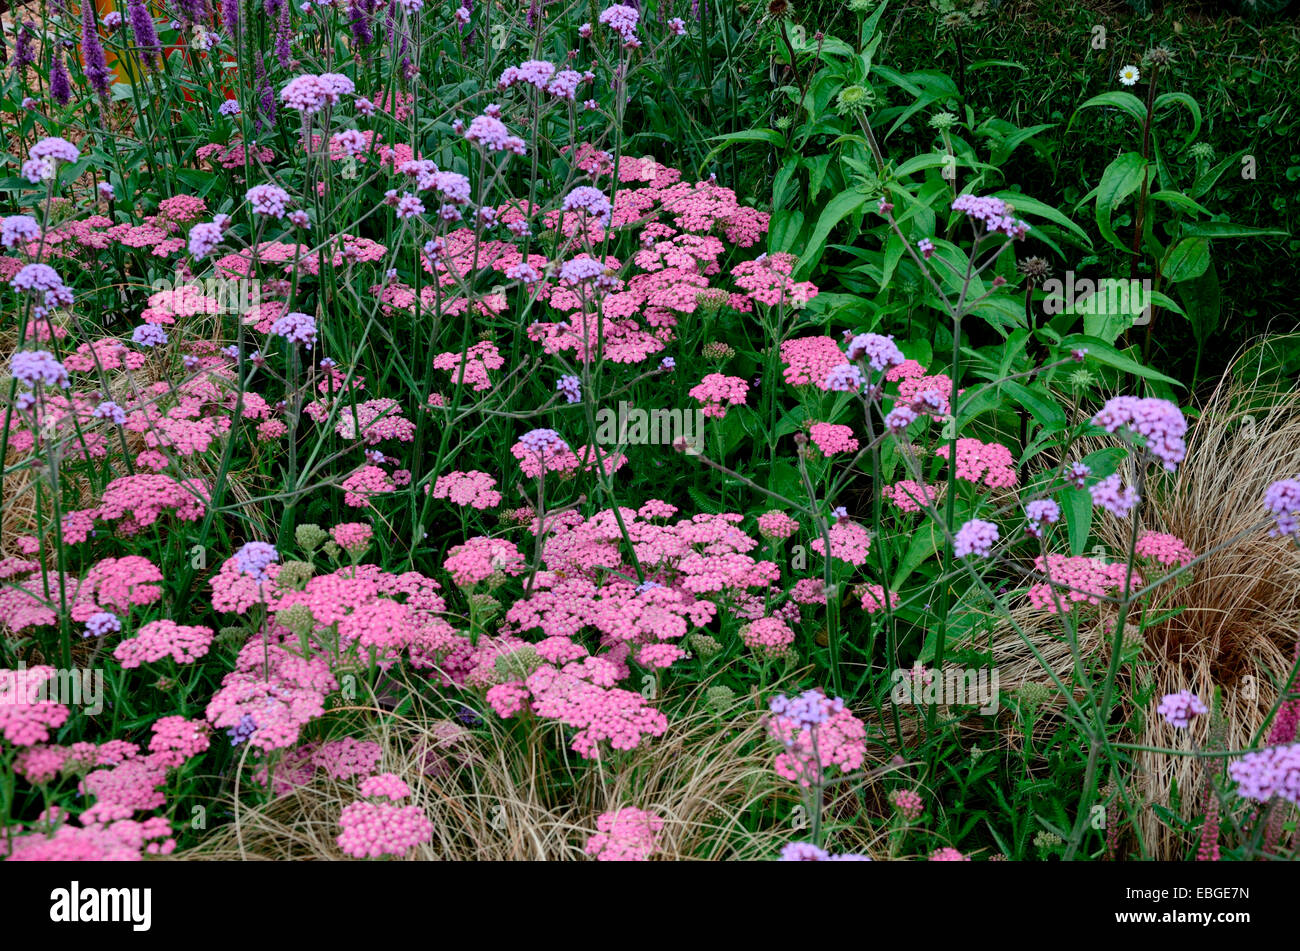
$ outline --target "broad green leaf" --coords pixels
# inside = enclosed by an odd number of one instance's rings
[[[991,160],[993,165],[998,166],[1002,164],[1018,146],[1031,139],[1040,132],[1055,127],[1056,123],[1048,123],[1031,126],[1006,136],[996,142],[991,151]]]
[[[1191,198],[1178,191],[1166,190],[1154,191],[1150,196],[1151,200],[1165,203],[1180,211],[1196,214],[1202,214],[1208,217],[1212,212]]]
[[[1110,91],[1091,98],[1079,106],[1071,120],[1071,126],[1080,111],[1088,108],[1101,107],[1115,107],[1128,114],[1140,124],[1146,121],[1146,109],[1144,104],[1138,97],[1131,93],[1120,91]]]
[[[1204,345],[1219,327],[1221,308],[1221,294],[1219,280],[1212,260],[1205,271],[1196,278],[1177,285],[1176,289],[1185,307],[1195,337],[1199,345]]]
[[[1284,229],[1257,227],[1218,221],[1208,221],[1204,222],[1187,222],[1183,224],[1183,231],[1185,235],[1203,236],[1209,238],[1250,238],[1272,236],[1289,236],[1290,232]]]
[[[868,196],[854,188],[848,188],[829,201],[821,214],[806,247],[806,250],[796,266],[796,270],[800,270],[815,262],[821,257],[827,237],[839,222],[847,216],[861,209],[868,202]]]
[[[1047,432],[1058,432],[1067,426],[1067,418],[1064,411],[1052,397],[1050,393],[1040,386],[1027,386],[1015,381],[1003,381],[1002,387],[1005,393],[1014,399],[1020,406],[1028,410]]]
[[[1091,495],[1087,490],[1070,487],[1062,490],[1060,494],[1062,501],[1062,510],[1066,524],[1071,554],[1075,556],[1081,555],[1086,551],[1088,538],[1090,534],[1093,508]]]
[[[1140,188],[1146,169],[1146,163],[1141,154],[1132,151],[1123,154],[1109,165],[1103,173],[1097,192],[1095,214],[1100,235],[1123,252],[1129,250],[1114,232],[1112,220],[1115,209],[1126,197]]]
[[[1207,237],[1192,236],[1181,239],[1170,248],[1161,265],[1161,272],[1166,280],[1173,283],[1191,280],[1203,274],[1210,265],[1210,241]]]
[[[1199,133],[1202,123],[1201,110],[1195,99],[1186,93],[1176,92],[1168,92],[1157,97],[1153,104],[1153,114],[1167,104],[1176,103],[1185,106],[1191,114],[1193,122],[1193,127],[1186,140],[1188,144],[1194,141]]]
[[[1063,338],[1059,346],[1064,351],[1087,349],[1086,361],[1095,361],[1133,375],[1182,387],[1185,386],[1181,382],[1142,365],[1101,339],[1080,334],[1075,334]]]
[[[916,568],[939,551],[943,543],[943,534],[932,521],[928,520],[912,534],[911,541],[905,554],[901,560],[890,588],[895,591],[899,590]]]
[[[1087,247],[1091,249],[1092,243],[1086,232],[1077,224],[1057,209],[1041,201],[1011,190],[1004,190],[993,193],[993,197],[1001,198],[1012,206],[1016,217],[1027,218],[1038,217],[1053,222],[1075,235]]]

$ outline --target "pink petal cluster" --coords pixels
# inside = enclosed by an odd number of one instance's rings
[[[745,404],[749,389],[748,383],[741,378],[714,373],[706,375],[698,384],[689,391],[690,396],[704,405],[702,411],[705,416],[717,418],[724,418],[730,406]]]
[[[439,476],[435,482],[432,493],[434,498],[444,498],[459,506],[469,506],[479,510],[494,508],[500,504],[502,497],[496,489],[497,481],[486,472],[472,470],[467,472],[455,471],[443,476]]]
[[[1108,563],[1096,558],[1050,554],[1045,559],[1041,555],[1035,559],[1034,568],[1041,575],[1045,575],[1051,580],[1033,584],[1026,593],[1033,607],[1057,614],[1059,600],[1061,611],[1068,613],[1075,603],[1100,604],[1100,598],[1123,588],[1127,567],[1122,563]],[[1131,585],[1135,590],[1144,583],[1141,575],[1133,571]]]
[[[1138,556],[1151,559],[1165,566],[1184,566],[1195,560],[1195,555],[1182,540],[1172,534],[1149,531],[1142,531],[1136,543],[1135,551]]]
[[[170,620],[163,619],[145,624],[135,636],[120,642],[114,650],[114,656],[125,670],[138,667],[143,663],[151,663],[167,657],[180,664],[191,663],[206,655],[214,635],[212,629],[201,626],[180,625]]]
[[[773,712],[768,721],[768,734],[783,745],[784,751],[776,757],[775,770],[782,777],[797,782],[802,786],[822,785],[835,772],[848,773],[862,767],[866,754],[866,725],[849,711],[842,700],[828,698],[819,691],[810,691],[796,700],[780,698],[772,704]]]
[[[850,426],[821,422],[811,424],[809,431],[809,436],[811,440],[825,456],[830,456],[836,453],[857,451],[859,444],[858,440],[854,436]]]
[[[412,805],[404,806],[358,801],[344,807],[339,822],[341,831],[336,840],[339,847],[345,854],[355,858],[377,858],[385,856],[403,856],[416,846],[431,841],[433,834],[433,825],[419,808]]]
[[[831,557],[859,566],[865,563],[869,552],[871,541],[870,533],[860,524],[846,519],[840,519],[828,530]],[[818,554],[825,555],[825,539],[819,534],[811,543],[812,550]]]
[[[616,811],[604,813],[597,817],[597,832],[591,835],[586,844],[584,851],[599,861],[646,861],[659,849],[659,841],[664,823],[662,818],[648,811],[633,807],[626,807]]]
[[[984,443],[974,438],[961,438],[956,441],[956,477],[972,483],[981,483],[990,488],[1010,488],[1017,485],[1018,479],[1011,451],[1004,445],[997,443]],[[935,455],[948,460],[949,446],[945,443],[936,449]]]

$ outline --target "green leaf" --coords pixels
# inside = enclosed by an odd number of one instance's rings
[[[1097,192],[1095,214],[1100,234],[1113,245],[1123,251],[1129,250],[1115,234],[1112,223],[1113,214],[1116,208],[1126,197],[1139,189],[1144,178],[1146,163],[1141,154],[1133,151],[1122,155],[1110,164],[1103,173]]]
[[[1162,202],[1180,211],[1195,214],[1202,214],[1208,217],[1212,215],[1211,211],[1180,192],[1169,190],[1162,190],[1151,193],[1150,200]]]
[[[1092,249],[1092,243],[1086,232],[1076,223],[1057,209],[1041,201],[1014,191],[1004,190],[992,194],[1012,205],[1016,217],[1037,217],[1046,219],[1064,228],[1076,236],[1087,248]]]
[[[1218,221],[1208,221],[1204,222],[1187,222],[1183,224],[1184,234],[1212,238],[1250,238],[1270,236],[1289,236],[1290,232],[1283,229],[1257,227]]]
[[[785,135],[773,129],[752,129],[711,137],[707,141],[723,143],[710,151],[701,164],[702,167],[707,165],[713,157],[723,151],[731,145],[738,143],[753,142],[767,142],[779,149],[785,149],[787,142]]]
[[[804,223],[804,216],[802,211],[778,211],[771,216],[768,244],[769,249],[775,252],[788,252],[795,246]]]
[[[1157,97],[1153,104],[1153,113],[1169,103],[1176,103],[1185,106],[1191,114],[1193,122],[1193,127],[1186,139],[1187,144],[1194,142],[1201,128],[1202,122],[1201,110],[1195,99],[1186,93],[1176,92],[1168,92]]]
[[[855,188],[849,188],[837,195],[825,207],[809,240],[805,251],[796,266],[796,270],[800,270],[820,259],[826,240],[830,233],[842,219],[862,208],[868,202],[868,197]]]
[[[1040,386],[1028,386],[1009,380],[1002,383],[1003,390],[1032,415],[1047,432],[1056,432],[1064,429],[1068,423],[1065,412],[1052,397],[1049,391]]]
[[[1062,490],[1061,495],[1063,502],[1062,509],[1066,524],[1071,554],[1075,556],[1082,555],[1086,550],[1088,538],[1090,534],[1093,508],[1091,495],[1087,490],[1070,487]]]
[[[931,521],[927,521],[913,533],[908,549],[900,564],[890,588],[897,591],[919,565],[929,558],[936,554],[942,544],[943,535]]]
[[[998,140],[991,151],[991,163],[996,166],[1002,165],[1005,161],[1018,146],[1031,139],[1040,132],[1056,127],[1056,122],[1036,125],[1019,130]]]
[[[1167,281],[1175,283],[1195,279],[1204,273],[1210,264],[1210,241],[1207,237],[1192,236],[1183,238],[1171,246],[1161,265],[1161,271]]]
[[[1184,383],[1144,366],[1116,349],[1108,343],[1097,338],[1079,334],[1075,334],[1063,338],[1059,347],[1065,351],[1084,349],[1088,351],[1086,361],[1095,361],[1133,375],[1182,387]]]
[[[1071,120],[1071,126],[1074,120],[1083,109],[1098,107],[1113,107],[1118,108],[1135,119],[1140,123],[1144,123],[1146,118],[1146,111],[1145,106],[1139,98],[1131,93],[1120,91],[1110,91],[1093,97],[1079,106]]]
[[[1194,279],[1176,285],[1177,292],[1182,300],[1192,327],[1193,333],[1199,345],[1203,345],[1219,327],[1221,308],[1221,296],[1219,279],[1211,261],[1206,270]]]
[[[1204,174],[1198,174],[1188,193],[1191,198],[1200,198],[1210,190],[1228,168],[1239,163],[1240,159],[1249,153],[1249,149],[1243,149],[1225,158],[1215,165],[1206,170]]]

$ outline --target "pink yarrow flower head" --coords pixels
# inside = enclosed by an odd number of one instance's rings
[[[1195,560],[1195,555],[1182,540],[1172,534],[1149,531],[1143,531],[1136,542],[1135,553],[1141,557],[1151,559],[1165,566],[1185,566]]]
[[[830,542],[830,555],[834,558],[858,566],[865,563],[870,549],[871,539],[870,533],[861,525],[846,518],[840,517],[827,531]],[[825,557],[826,551],[825,539],[819,534],[811,543],[812,551]]]
[[[921,816],[924,811],[924,804],[922,798],[915,790],[907,789],[899,789],[891,793],[889,798],[896,810],[903,819],[909,822],[913,822]]]
[[[134,636],[119,643],[114,650],[114,656],[124,669],[130,669],[168,657],[178,664],[195,662],[207,654],[214,635],[212,629],[202,626],[180,625],[171,620],[163,619],[145,624]]]
[[[408,784],[395,774],[390,772],[365,778],[359,788],[361,795],[370,798],[381,798],[396,802],[411,796],[411,790]]]
[[[739,633],[742,642],[753,651],[772,656],[782,656],[788,653],[795,638],[795,632],[785,623],[777,617],[766,617],[752,622],[741,627]]]
[[[974,438],[959,438],[956,442],[956,478],[975,483],[981,483],[990,488],[1012,488],[1018,483],[1018,477],[1010,449],[999,443],[984,443]],[[948,460],[950,447],[946,444],[935,449],[935,455]]]
[[[826,457],[841,452],[852,452],[859,448],[859,443],[850,426],[822,422],[812,423],[809,429],[809,438]]]
[[[480,510],[497,507],[503,498],[496,488],[496,480],[486,472],[474,470],[466,472],[457,471],[441,476],[436,479],[432,493],[433,498],[444,498],[456,505],[467,506]]]
[[[702,415],[721,419],[725,417],[729,407],[744,404],[748,395],[749,385],[742,378],[713,373],[706,375],[698,384],[689,391],[689,395],[703,404]]]
[[[971,861],[971,859],[960,851],[950,847],[944,847],[935,850],[929,857],[928,861]]]
[[[1108,400],[1100,411],[1092,418],[1092,422],[1112,433],[1123,427],[1144,437],[1147,451],[1161,460],[1167,471],[1175,471],[1185,457],[1187,424],[1181,409],[1171,402],[1156,398],[1141,398],[1130,396],[1118,396]]]
[[[861,767],[866,755],[866,726],[847,709],[842,699],[829,699],[820,690],[812,689],[797,697],[777,696],[769,703],[768,734],[783,745],[784,751],[777,756],[775,767],[778,774],[803,786],[820,786],[836,772],[849,773]]]
[[[46,682],[56,677],[57,673],[52,667],[42,665],[18,670],[0,669],[0,737],[14,746],[29,746],[50,741],[51,731],[63,726],[69,716],[69,707],[47,699],[48,692]]]
[[[791,537],[798,531],[799,523],[792,517],[777,510],[771,510],[759,516],[757,520],[758,528],[762,537],[769,539],[783,539]]]
[[[413,848],[432,839],[433,825],[416,805],[398,806],[393,804],[358,801],[344,807],[339,822],[341,831],[337,838],[337,844],[344,853],[355,858],[378,858],[384,856],[404,856]]]
[[[597,817],[597,832],[591,835],[586,844],[584,851],[599,861],[646,861],[659,849],[659,839],[664,823],[662,818],[648,811],[633,807],[626,807],[616,811],[604,813]]]
[[[369,524],[358,522],[336,524],[330,531],[331,538],[346,552],[358,556],[366,550],[373,536],[373,529]]]

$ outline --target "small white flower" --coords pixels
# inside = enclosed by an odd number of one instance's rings
[[[1137,66],[1129,65],[1122,68],[1119,73],[1119,79],[1120,83],[1126,86],[1132,86],[1137,83],[1140,75]]]

